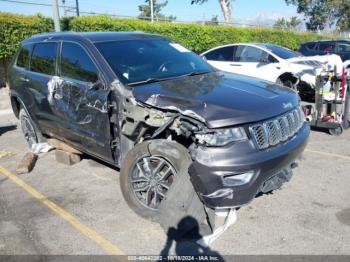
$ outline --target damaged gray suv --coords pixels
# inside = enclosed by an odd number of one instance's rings
[[[10,95],[14,113],[20,120],[24,135],[30,146],[52,136],[79,150],[120,168],[120,182],[122,193],[130,207],[141,216],[151,218],[159,216],[163,206],[177,199],[197,199],[205,208],[214,210],[237,207],[247,204],[258,194],[274,190],[290,179],[296,161],[306,145],[310,126],[305,122],[298,95],[292,90],[258,79],[220,72],[214,69],[203,59],[179,44],[159,35],[126,32],[86,33],[65,32],[36,35],[22,42],[10,70]],[[190,202],[183,201],[180,207],[188,206],[184,212],[191,212],[192,208]],[[190,186],[183,184],[182,179],[188,179]]]

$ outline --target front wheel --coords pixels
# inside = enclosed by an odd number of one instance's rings
[[[159,218],[160,210],[160,206],[166,199],[167,192],[176,180],[178,175],[178,172],[182,166],[187,165],[190,158],[186,149],[178,143],[164,140],[152,140],[136,145],[133,149],[129,151],[122,165],[120,175],[120,184],[123,195],[129,207],[139,215],[146,218],[156,220]]]

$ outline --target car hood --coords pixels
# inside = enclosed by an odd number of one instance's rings
[[[298,95],[293,91],[275,84],[258,79],[239,75],[220,72],[207,73],[209,74],[193,76],[179,78],[136,86],[133,87],[133,95],[137,101],[158,108],[178,111],[185,115],[193,117],[206,123],[209,128],[216,128],[247,123],[255,122],[274,117],[292,109],[298,105],[299,101]]]

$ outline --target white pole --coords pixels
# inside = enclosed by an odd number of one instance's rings
[[[58,1],[56,0],[52,0],[52,5],[53,17],[55,30],[56,32],[60,32],[61,31],[60,29],[59,12],[58,5]]]
[[[153,24],[154,20],[154,13],[153,0],[150,0],[151,15],[151,21]]]

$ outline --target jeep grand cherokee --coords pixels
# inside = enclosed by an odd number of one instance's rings
[[[48,137],[54,137],[84,152],[120,168],[120,183],[123,194],[130,207],[140,215],[148,218],[158,216],[161,203],[167,200],[166,196],[181,172],[189,176],[198,197],[206,207],[214,209],[238,207],[247,204],[259,193],[274,190],[290,179],[295,161],[305,147],[309,133],[309,125],[305,122],[298,96],[294,91],[263,80],[217,71],[200,57],[179,44],[159,35],[123,32],[97,33],[79,33],[67,32],[36,35],[23,41],[11,66],[10,79],[10,94],[14,113],[19,118],[24,135],[30,147]]]

